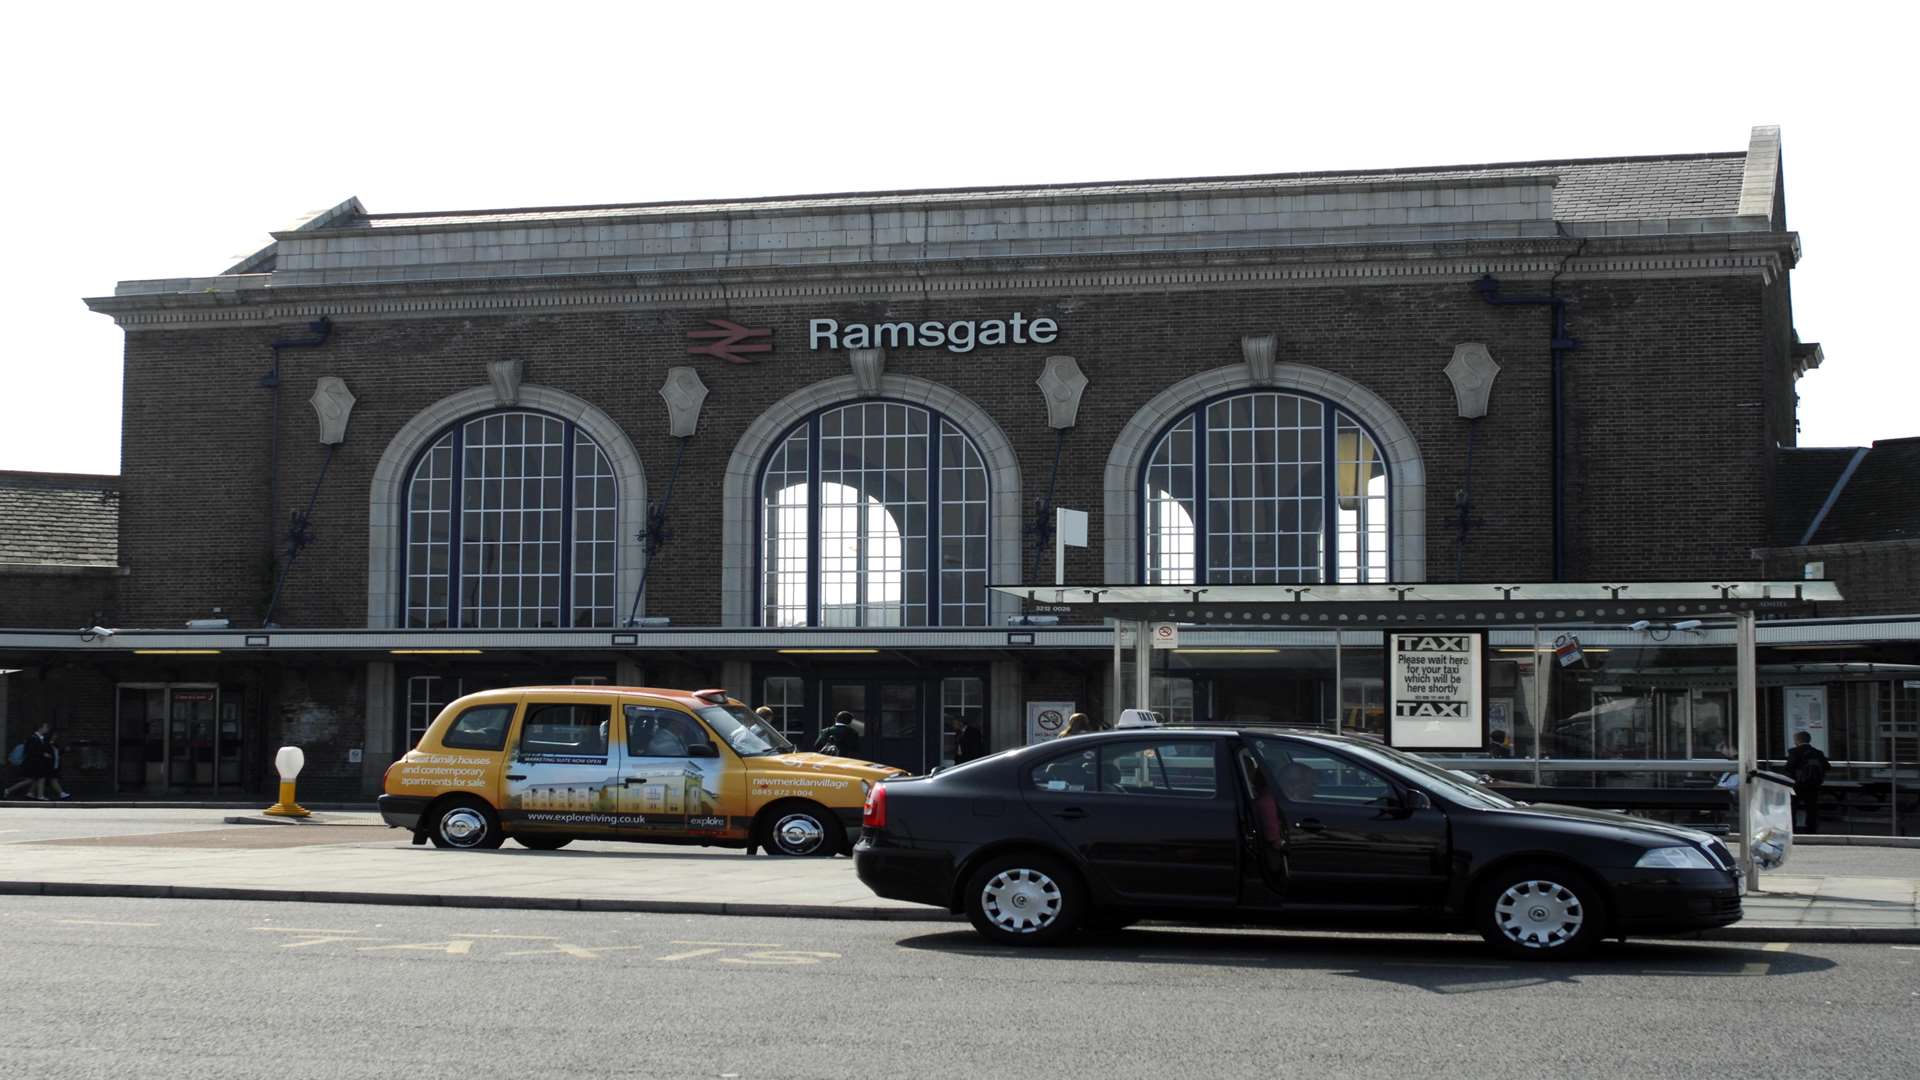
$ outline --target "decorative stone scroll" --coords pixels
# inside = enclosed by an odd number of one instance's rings
[[[517,404],[525,370],[524,359],[514,358],[488,362],[488,376],[494,391],[496,405],[503,406]]]
[[[343,443],[352,408],[357,400],[341,378],[324,375],[318,379],[310,402],[317,414],[319,426],[319,440],[322,445],[337,445]]]
[[[1277,334],[1243,336],[1241,340],[1243,356],[1251,382],[1255,385],[1263,386],[1272,384],[1277,347]]]
[[[678,438],[690,437],[696,432],[700,414],[708,391],[692,367],[675,367],[669,369],[668,378],[658,392],[666,404],[669,412],[671,436]]]
[[[1478,419],[1486,416],[1492,384],[1500,369],[1483,343],[1462,343],[1455,346],[1454,355],[1444,370],[1453,386],[1459,416],[1464,419]]]
[[[1047,358],[1037,384],[1042,391],[1049,414],[1049,427],[1057,430],[1073,428],[1076,422],[1078,407],[1088,380],[1073,357],[1061,355]]]
[[[881,379],[885,364],[885,350],[876,348],[849,350],[850,366],[859,397],[874,397],[879,395]]]

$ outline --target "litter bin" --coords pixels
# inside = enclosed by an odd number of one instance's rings
[[[1755,866],[1761,870],[1774,870],[1785,864],[1791,853],[1793,839],[1792,780],[1785,775],[1756,768],[1748,775],[1753,788],[1746,834],[1752,838]]]

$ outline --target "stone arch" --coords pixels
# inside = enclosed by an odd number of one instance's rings
[[[723,483],[723,540],[721,586],[721,623],[726,626],[750,626],[756,623],[755,551],[760,539],[756,530],[759,475],[768,455],[793,426],[819,410],[875,397],[921,405],[944,415],[972,440],[987,469],[989,484],[989,585],[1017,584],[1021,577],[1023,522],[1017,457],[1007,435],[983,408],[950,387],[912,376],[883,373],[876,394],[862,394],[852,375],[835,377],[804,387],[767,409],[747,427],[731,455]],[[1011,607],[997,594],[988,594],[988,622],[1000,623]]]
[[[1275,363],[1270,381],[1256,381],[1245,365],[1231,365],[1196,374],[1162,391],[1136,412],[1115,439],[1106,468],[1103,524],[1105,580],[1110,583],[1135,582],[1141,577],[1138,559],[1140,479],[1146,456],[1166,428],[1201,402],[1237,391],[1275,390],[1300,392],[1324,398],[1354,416],[1373,433],[1387,462],[1391,505],[1389,575],[1393,582],[1424,582],[1426,575],[1425,479],[1423,458],[1410,428],[1386,401],[1359,383],[1336,373],[1304,365]]]
[[[411,467],[420,453],[452,424],[475,414],[501,409],[521,408],[553,414],[576,424],[592,438],[607,456],[614,472],[617,494],[616,524],[621,536],[615,580],[616,622],[624,621],[631,599],[639,584],[644,556],[637,534],[646,512],[645,476],[638,453],[620,425],[594,405],[565,391],[533,384],[521,384],[515,402],[502,403],[492,386],[475,387],[452,394],[416,414],[391,438],[374,471],[369,496],[368,628],[385,629],[401,626],[399,606],[401,601],[400,560],[405,524],[401,506]]]

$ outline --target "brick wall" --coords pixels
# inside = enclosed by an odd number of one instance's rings
[[[101,573],[90,569],[72,573],[46,573],[13,568],[0,563],[0,627],[68,629],[98,624],[112,626],[117,614],[117,593],[121,579],[108,567]]]
[[[1003,317],[1015,310],[1056,318],[1062,330],[1053,346],[901,351],[889,357],[887,370],[947,384],[986,408],[1015,443],[1026,503],[1045,491],[1055,445],[1035,379],[1047,354],[1073,354],[1091,380],[1063,458],[1056,502],[1094,511],[1090,548],[1068,552],[1070,580],[1101,578],[1103,471],[1113,436],[1152,395],[1191,373],[1239,363],[1241,334],[1278,332],[1280,362],[1320,366],[1356,380],[1384,398],[1409,424],[1423,452],[1428,482],[1429,579],[1543,580],[1551,575],[1549,317],[1545,309],[1489,307],[1464,283],[1441,284],[876,303],[376,322],[337,316],[334,338],[322,348],[284,354],[281,513],[305,505],[324,460],[308,398],[318,375],[343,376],[358,398],[350,430],[315,503],[315,544],[299,558],[276,621],[292,627],[365,624],[368,492],[373,469],[396,430],[430,403],[485,382],[486,361],[523,357],[528,382],[556,387],[595,403],[625,429],[643,459],[650,498],[663,495],[674,452],[658,390],[667,367],[692,363],[711,392],[673,497],[673,535],[649,586],[649,610],[685,627],[717,623],[721,484],[726,461],[746,426],[772,403],[804,385],[847,372],[845,354],[806,350],[805,319],[831,316],[845,322]],[[1748,552],[1765,539],[1767,435],[1764,298],[1757,278],[1563,282],[1573,332],[1584,344],[1567,362],[1570,577],[1697,577],[1751,570]],[[131,332],[127,341],[121,557],[132,572],[121,594],[126,625],[169,625],[222,608],[240,626],[257,619],[270,584],[266,516],[271,395],[256,385],[268,366],[273,329]],[[1442,369],[1460,341],[1483,341],[1503,368],[1474,445],[1473,508],[1482,525],[1462,554],[1452,529],[1454,493],[1465,484],[1466,435]],[[776,352],[746,366],[686,355],[688,331],[716,316],[775,329]]]
[[[1818,614],[1823,617],[1911,614],[1920,610],[1920,541],[1907,540],[1870,543],[1760,549],[1753,553],[1767,579],[1791,580],[1801,578],[1806,562],[1823,562],[1825,577],[1838,583],[1845,601],[1821,607]]]

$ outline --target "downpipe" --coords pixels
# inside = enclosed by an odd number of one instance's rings
[[[1473,286],[1485,302],[1498,306],[1549,306],[1552,312],[1552,327],[1550,341],[1551,367],[1552,511],[1552,581],[1563,581],[1566,577],[1565,448],[1564,429],[1564,363],[1566,354],[1579,348],[1581,343],[1569,333],[1566,312],[1567,301],[1557,295],[1557,283],[1550,283],[1547,295],[1513,296],[1502,295],[1500,282],[1491,275],[1484,275]]]

